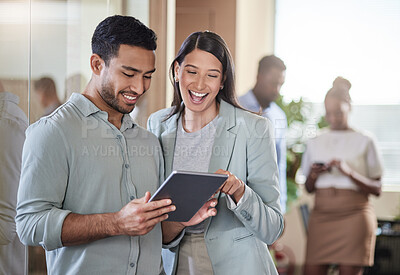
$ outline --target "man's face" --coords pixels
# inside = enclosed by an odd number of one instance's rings
[[[119,49],[118,56],[110,59],[109,64],[100,72],[101,84],[99,92],[103,100],[113,109],[120,113],[125,114],[132,112],[138,99],[150,86],[151,78],[152,74],[155,70],[155,56],[154,52],[140,47],[125,45],[121,45]]]
[[[261,72],[257,77],[257,84],[259,88],[260,92],[259,96],[263,98],[265,101],[272,102],[276,100],[279,96],[281,87],[284,84],[285,80],[285,71],[282,71],[277,68],[271,68],[264,72]]]

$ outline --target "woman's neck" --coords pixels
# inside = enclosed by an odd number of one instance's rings
[[[347,124],[346,126],[338,127],[330,127],[330,130],[335,131],[346,131],[351,129]]]
[[[182,121],[183,127],[186,132],[194,132],[198,131],[204,127],[208,124],[218,115],[219,111],[219,105],[220,104],[216,103],[213,108],[210,108],[203,112],[194,112],[190,110],[186,107],[183,114]]]

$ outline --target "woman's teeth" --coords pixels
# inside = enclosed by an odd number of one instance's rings
[[[203,97],[207,95],[207,93],[198,93],[191,91],[190,91],[192,94],[198,97]]]

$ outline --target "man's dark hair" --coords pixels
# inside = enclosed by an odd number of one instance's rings
[[[155,50],[157,46],[156,43],[157,36],[153,31],[138,20],[136,18],[129,16],[114,15],[107,18],[100,22],[96,28],[92,37],[92,53],[97,54],[102,58],[107,67],[110,59],[117,56],[121,44],[140,47],[149,50]]]
[[[286,67],[283,61],[279,58],[274,55],[270,55],[268,56],[264,56],[259,62],[258,70],[258,74],[265,72],[272,68],[276,68],[282,71],[286,71]]]

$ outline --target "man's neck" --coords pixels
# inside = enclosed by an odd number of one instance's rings
[[[87,98],[101,110],[107,112],[108,116],[108,121],[112,124],[118,129],[120,129],[122,124],[122,122],[123,114],[115,110],[106,103],[95,88],[94,85],[89,82],[89,83],[82,94],[83,95]]]

